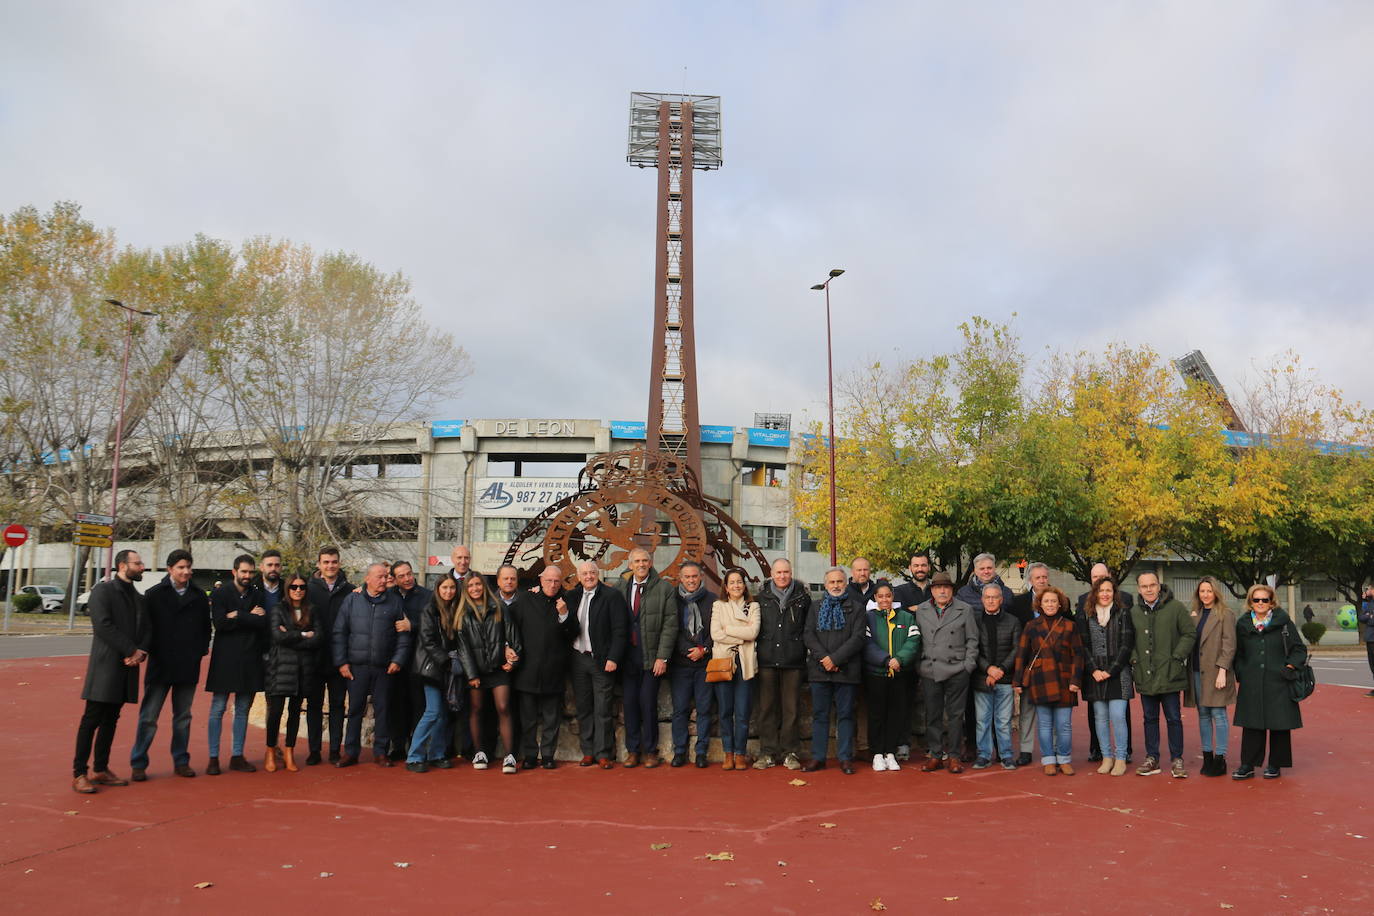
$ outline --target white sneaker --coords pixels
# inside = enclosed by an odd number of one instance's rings
[[[788,753],[784,759],[783,764],[786,769],[795,771],[801,769],[802,765],[799,759],[795,753]]]
[[[901,769],[900,765],[893,754],[887,754],[885,757],[885,761],[886,769],[890,771],[897,771]]]
[[[516,761],[514,756],[509,754],[503,759],[502,770],[503,774],[515,774],[517,771]]]
[[[477,770],[484,770],[488,768],[488,759],[485,752],[479,751],[474,756],[472,762],[473,768]]]
[[[887,765],[884,756],[880,754],[875,754],[873,757],[872,766],[873,770],[879,772],[885,771],[887,769]]]

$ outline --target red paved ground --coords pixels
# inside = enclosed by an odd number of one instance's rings
[[[167,711],[148,782],[84,797],[70,792],[68,775],[84,658],[0,662],[4,778],[0,785],[0,908],[7,912],[113,910],[154,913],[182,903],[206,912],[345,906],[350,913],[430,908],[512,913],[543,903],[567,912],[860,913],[877,898],[893,913],[998,911],[1126,913],[1191,912],[1370,912],[1374,833],[1369,774],[1374,772],[1373,700],[1350,688],[1324,687],[1303,706],[1308,725],[1294,739],[1298,766],[1277,782],[1096,776],[1045,777],[1036,769],[961,775],[827,771],[803,776],[809,784],[794,788],[788,771],[598,770],[571,766],[510,776],[466,768],[420,775],[370,766],[175,779],[166,752]],[[115,747],[114,768],[125,776],[136,710],[126,706]],[[204,694],[192,733],[193,766],[204,766]],[[1191,711],[1184,722],[1190,759],[1198,749]],[[1075,719],[1077,752],[1085,756],[1086,729]],[[250,747],[260,749],[262,733],[250,728]],[[705,859],[720,851],[734,854],[731,862]]]

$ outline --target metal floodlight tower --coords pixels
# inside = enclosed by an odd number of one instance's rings
[[[718,169],[723,165],[720,96],[633,92],[631,98],[627,161],[638,168],[658,168],[658,191],[655,282],[655,313],[646,440],[647,448],[667,452],[684,462],[700,478],[700,439],[693,312],[692,171]]]
[[[1216,397],[1229,430],[1244,432],[1248,431],[1217,376],[1200,350],[1193,350],[1172,362],[1176,369],[1184,378],[1201,384]]]

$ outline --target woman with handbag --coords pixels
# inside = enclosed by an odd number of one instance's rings
[[[1229,740],[1228,706],[1236,700],[1236,683],[1232,670],[1236,648],[1236,617],[1223,600],[1220,584],[1212,576],[1204,576],[1196,587],[1191,610],[1191,618],[1196,627],[1198,636],[1190,661],[1189,678],[1184,700],[1185,706],[1196,706],[1204,761],[1200,772],[1202,776],[1213,777],[1225,775],[1227,771],[1226,757]]]
[[[437,585],[429,604],[422,610],[412,668],[422,683],[425,709],[415,728],[407,756],[406,767],[410,772],[424,773],[431,767],[450,769],[453,765],[446,751],[450,737],[450,712],[447,691],[449,681],[453,673],[453,657],[458,649],[454,626],[457,607],[458,583],[450,576],[445,576]]]
[[[757,671],[756,642],[760,626],[759,606],[751,600],[744,574],[740,569],[729,569],[723,581],[723,597],[714,602],[711,615],[712,659],[708,664],[708,677],[715,685],[724,758],[722,770],[744,770],[750,767],[747,745],[752,700],[751,687]],[[726,668],[733,669],[728,677],[724,677]]]
[[[1103,752],[1103,758],[1097,773],[1119,777],[1127,773],[1126,752],[1128,743],[1127,706],[1134,693],[1131,660],[1135,644],[1135,631],[1128,604],[1121,596],[1111,578],[1107,575],[1094,583],[1083,611],[1077,618],[1078,631],[1086,654],[1086,675],[1083,681],[1083,697],[1089,702]]]
[[[1071,775],[1072,708],[1077,705],[1084,665],[1082,641],[1077,626],[1066,614],[1069,606],[1067,596],[1059,589],[1051,587],[1035,595],[1032,605],[1038,615],[1024,627],[1018,648],[1013,681],[1015,693],[1028,697],[1036,707],[1041,760],[1045,775]]]
[[[1294,698],[1293,687],[1307,659],[1307,652],[1296,626],[1283,609],[1276,607],[1274,590],[1266,585],[1253,585],[1247,591],[1246,608],[1236,625],[1236,644],[1234,672],[1238,687],[1234,724],[1242,728],[1240,764],[1231,777],[1238,780],[1253,778],[1255,767],[1264,762],[1266,743],[1268,747],[1268,765],[1263,772],[1265,779],[1279,778],[1282,767],[1292,767],[1291,730],[1303,727],[1298,700]]]

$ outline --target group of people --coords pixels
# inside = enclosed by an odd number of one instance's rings
[[[1271,779],[1291,764],[1291,732],[1302,720],[1288,686],[1307,656],[1301,637],[1267,585],[1252,586],[1239,615],[1229,608],[1215,579],[1202,579],[1187,609],[1149,571],[1137,575],[1134,601],[1100,564],[1076,604],[1051,583],[1044,564],[1028,566],[1029,589],[1017,595],[1002,583],[991,554],[975,557],[971,577],[959,585],[921,554],[912,557],[905,584],[876,580],[866,559],[828,570],[815,598],[785,559],[777,559],[756,595],[742,570],[726,570],[715,596],[699,563],[683,563],[673,583],[656,573],[648,550],[634,549],[619,582],[606,583],[596,562],[580,563],[571,589],[557,566],[544,569],[535,588],[521,589],[514,567],[498,569],[492,583],[471,568],[471,554],[463,545],[453,549],[453,569],[430,590],[419,584],[409,562],[371,563],[360,586],[346,581],[336,548],[321,549],[314,573],[284,573],[279,552],[235,558],[231,578],[207,596],[192,585],[193,557],[183,549],[170,553],[164,579],[140,596],[143,561],[132,549],[116,554],[114,576],[94,588],[89,606],[94,631],[73,769],[75,792],[127,783],[110,770],[109,755],[121,707],[139,701],[139,670],[146,671],[130,778],[144,781],[162,708],[171,696],[174,773],[190,778],[191,705],[208,654],[208,776],[221,774],[221,724],[233,696],[229,770],[256,771],[245,752],[249,711],[257,692],[266,694],[265,770],[299,770],[295,750],[303,711],[307,729],[306,765],[359,763],[365,710],[373,708],[372,761],[417,772],[452,767],[460,755],[479,771],[495,765],[499,733],[502,773],[554,767],[566,685],[574,694],[582,766],[615,767],[615,695],[623,695],[625,767],[660,767],[658,701],[665,680],[672,700],[670,765],[705,767],[713,717],[717,721],[726,770],[768,769],[822,770],[833,752],[842,773],[855,773],[856,713],[861,688],[867,704],[869,750],[874,771],[899,771],[914,739],[925,743],[924,772],[1028,766],[1035,737],[1045,775],[1071,775],[1072,707],[1086,703],[1097,773],[1124,776],[1132,757],[1130,700],[1139,693],[1146,745],[1139,776],[1162,772],[1159,717],[1165,718],[1170,774],[1186,778],[1181,705],[1197,706],[1204,776],[1226,774],[1231,704],[1243,733],[1235,779],[1251,778],[1260,765]],[[804,756],[799,708],[808,689],[812,708],[809,754]],[[758,757],[749,754],[751,723],[758,739]]]

